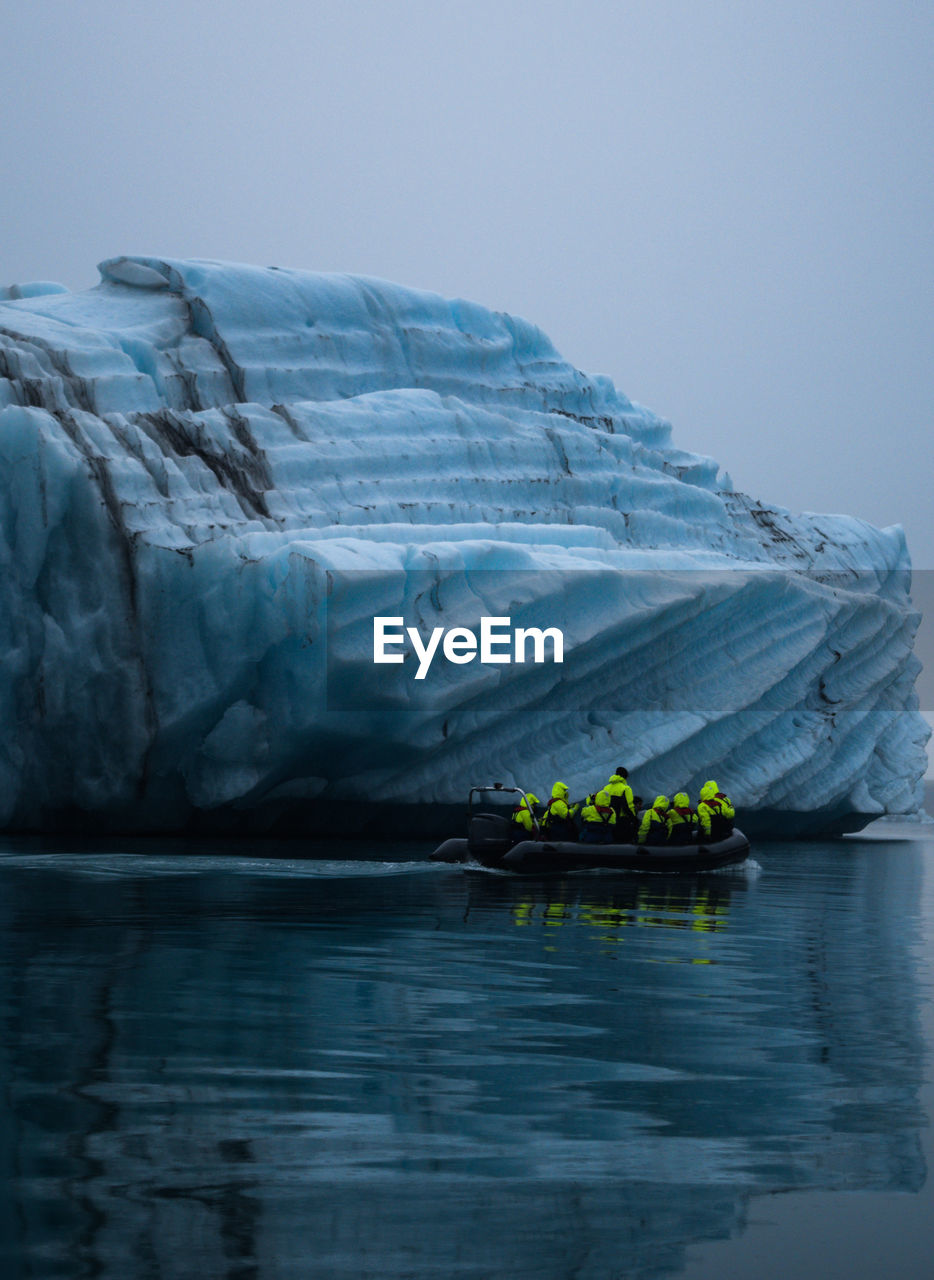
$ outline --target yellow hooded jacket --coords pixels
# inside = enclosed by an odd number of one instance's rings
[[[546,827],[553,820],[564,820],[570,818],[574,811],[568,804],[569,787],[564,783],[558,780],[553,786],[551,795],[543,822]]]
[[[688,793],[677,793],[674,797],[671,807],[667,814],[667,824],[669,835],[675,827],[685,824],[691,825],[696,815],[690,806]]]
[[[669,805],[668,797],[661,795],[656,797],[652,807],[646,810],[642,818],[639,828],[637,840],[640,844],[646,842],[651,828],[655,824],[660,824],[667,834],[666,816]]]
[[[611,796],[611,802],[620,814],[620,816],[631,817],[635,816],[633,791],[625,778],[618,774],[614,774],[609,780],[604,789]]]
[[[736,813],[732,803],[726,795],[720,792],[716,782],[712,780],[705,783],[700,792],[700,802],[697,809],[698,822],[702,836],[709,837],[713,834],[712,827],[715,823],[725,828],[731,826]]]
[[[616,815],[610,802],[610,797],[606,790],[600,790],[593,797],[593,803],[585,805],[581,813],[581,817],[585,824],[616,825]]]
[[[531,793],[526,793],[512,814],[512,821],[529,833],[534,833],[536,826],[533,807],[541,802]]]

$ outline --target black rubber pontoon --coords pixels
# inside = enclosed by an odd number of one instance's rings
[[[525,873],[542,873],[603,868],[654,873],[665,872],[698,872],[739,864],[747,859],[750,849],[749,841],[741,831],[735,828],[733,834],[722,841],[678,846],[640,846],[629,844],[593,844],[578,842],[521,841],[507,850],[473,849],[467,839],[449,838],[430,855],[433,861],[479,865]]]
[[[747,858],[750,846],[743,832],[735,830],[730,836],[718,842],[675,846],[641,846],[629,844],[590,844],[582,842],[544,842],[522,841],[503,855],[498,865],[505,869],[522,872],[570,871],[603,868],[656,873],[661,872],[691,872],[709,870],[740,863]]]

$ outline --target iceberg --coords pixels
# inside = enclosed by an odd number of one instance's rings
[[[624,763],[641,795],[696,789],[710,776],[732,795],[748,832],[795,836],[856,830],[875,817],[919,809],[928,727],[918,712],[909,557],[903,533],[839,515],[796,515],[738,493],[713,460],[675,448],[670,425],[600,378],[575,370],[532,323],[371,278],[197,261],[122,256],[100,264],[101,284],[76,295],[47,282],[0,291],[0,708],[6,730],[0,751],[0,827],[25,830],[447,833],[470,785],[494,779],[547,793],[556,777],[583,795]],[[473,649],[466,634],[489,634],[489,620],[533,638],[527,653]],[[375,661],[374,619],[396,619],[394,661]],[[439,633],[429,665],[410,639]],[[562,635],[562,660],[536,636]]]

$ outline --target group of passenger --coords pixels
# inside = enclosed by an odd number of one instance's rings
[[[620,766],[602,788],[576,803],[570,802],[568,785],[560,781],[554,784],[550,798],[545,806],[533,793],[526,793],[513,811],[512,820],[516,840],[541,837],[551,841],[579,841],[587,843],[620,843],[650,846],[691,844],[698,841],[715,842],[732,835],[735,811],[732,803],[712,779],[701,787],[697,806],[693,807],[687,792],[677,792],[671,802],[666,795],[658,795],[650,807],[644,809],[642,798],[634,795],[628,781],[628,771]]]

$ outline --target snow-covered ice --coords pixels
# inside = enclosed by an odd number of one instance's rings
[[[48,283],[0,290],[0,711],[0,825],[34,829],[72,823],[131,830],[294,826],[311,831],[375,821],[380,828],[461,803],[469,785],[494,778],[547,792],[558,777],[583,794],[625,763],[642,795],[690,789],[713,776],[735,799],[745,830],[855,830],[871,817],[919,808],[928,728],[917,712],[909,556],[899,527],[879,531],[849,516],[796,515],[736,493],[714,461],[676,449],[667,423],[562,359],[540,329],[513,317],[367,278],[137,257],[102,263],[100,286],[76,295]],[[419,682],[414,654],[399,666],[373,664],[373,616],[399,616],[428,634],[434,626],[478,628],[481,617],[508,616],[514,626],[563,629],[564,663],[435,663]]]

